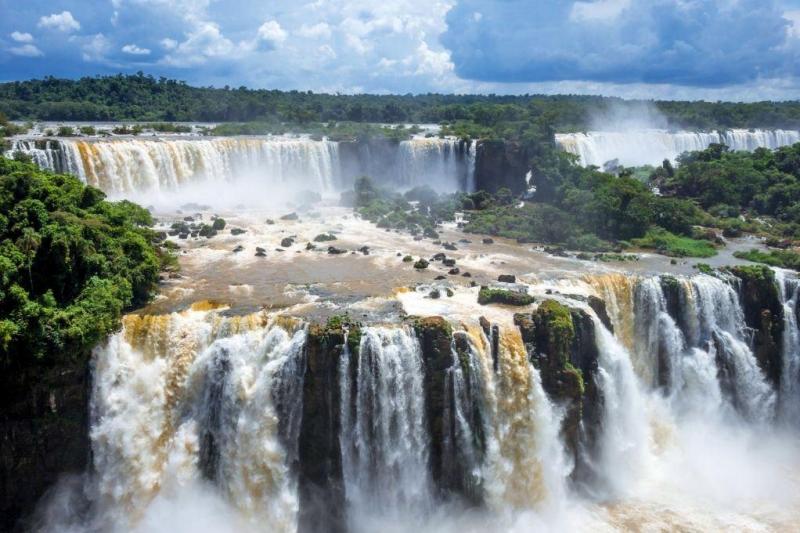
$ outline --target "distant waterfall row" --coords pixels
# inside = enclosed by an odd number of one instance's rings
[[[586,133],[556,134],[556,142],[562,149],[579,157],[581,164],[585,166],[593,165],[602,167],[605,163],[617,159],[619,163],[627,166],[658,165],[665,159],[675,161],[681,153],[703,150],[712,144],[725,144],[733,151],[752,151],[758,148],[774,149],[800,142],[800,131],[776,130],[753,130],[733,129],[728,131],[696,132],[672,132],[661,130],[649,130],[618,132],[591,131]]]
[[[604,299],[608,314],[578,297],[552,295],[569,306],[577,335],[571,342],[570,371],[582,374],[578,394],[586,398],[576,411],[548,392],[546,343],[560,342],[561,329],[527,335],[525,327],[449,324],[438,316],[401,326],[330,330],[263,313],[231,318],[203,307],[163,316],[128,316],[121,332],[111,337],[94,355],[92,414],[93,472],[83,490],[93,505],[89,530],[127,530],[157,524],[180,512],[211,530],[257,530],[269,523],[269,531],[373,531],[382,525],[398,531],[427,531],[438,520],[457,531],[455,515],[441,515],[445,505],[465,505],[490,512],[482,530],[509,530],[495,520],[521,512],[559,514],[578,498],[607,501],[635,492],[640,480],[669,475],[669,483],[685,483],[691,472],[670,472],[669,460],[689,465],[709,460],[692,454],[736,453],[727,449],[694,449],[689,445],[660,457],[669,442],[728,430],[765,438],[774,427],[800,429],[800,341],[797,304],[800,282],[779,272],[771,279],[774,295],[755,294],[749,280],[704,276],[635,278],[613,275],[586,278],[587,287]],[[570,443],[570,411],[581,418]],[[718,435],[716,446],[729,446],[726,436]],[[50,520],[68,530],[55,511]]]
[[[207,184],[233,184],[245,182],[253,186],[290,186],[297,190],[306,189],[322,192],[336,192],[351,186],[356,175],[367,174],[382,183],[405,188],[426,184],[442,191],[465,190],[474,182],[474,147],[464,147],[464,143],[449,139],[415,139],[394,143],[384,143],[382,158],[364,161],[349,149],[342,155],[341,143],[334,141],[276,137],[272,138],[151,139],[76,140],[72,139],[46,140],[15,140],[6,156],[19,152],[27,154],[41,167],[55,171],[71,173],[112,195],[173,192],[186,187]]]

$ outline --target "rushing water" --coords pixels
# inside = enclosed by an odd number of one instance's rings
[[[548,397],[518,329],[508,324],[486,331],[476,324],[452,324],[449,351],[428,354],[415,328],[399,325],[362,327],[357,349],[321,354],[335,358],[339,402],[337,434],[348,531],[523,531],[625,529],[714,529],[759,530],[765,523],[789,524],[796,520],[798,451],[798,330],[795,304],[800,283],[780,270],[775,277],[784,314],[781,382],[773,387],[756,361],[735,280],[700,275],[689,278],[602,276],[587,278],[590,290],[606,299],[614,333],[579,299],[554,295],[590,316],[597,361],[596,372],[583,375],[596,383],[601,403],[597,439],[579,449],[591,473],[578,486],[561,435],[563,407]],[[78,514],[63,503],[51,506],[46,515],[51,530],[296,531],[299,510],[297,463],[318,458],[298,453],[309,367],[306,361],[307,330],[301,323],[260,313],[232,318],[207,305],[171,315],[125,317],[124,327],[94,353],[91,436],[94,466],[83,487],[89,511]],[[442,408],[430,411],[431,400]]]
[[[17,152],[28,154],[42,168],[71,173],[112,195],[174,192],[189,187],[245,184],[254,189],[274,192],[283,188],[311,190],[322,193],[337,192],[351,186],[354,175],[346,175],[342,168],[354,166],[341,160],[339,142],[306,138],[258,137],[174,139],[162,138],[15,140],[7,156]],[[391,154],[374,162],[375,179],[404,189],[425,184],[441,191],[451,191],[474,187],[474,143],[465,151],[458,140],[433,138],[416,138],[391,145]]]
[[[663,130],[646,130],[619,132],[594,131],[585,133],[557,134],[556,141],[563,150],[578,156],[583,166],[594,165],[602,167],[605,163],[616,159],[622,164],[628,166],[657,165],[666,159],[673,161],[682,153],[702,150],[714,143],[727,145],[732,150],[752,151],[758,148],[773,149],[800,142],[800,131],[778,130],[753,130],[734,129],[725,131],[699,132],[671,132]]]

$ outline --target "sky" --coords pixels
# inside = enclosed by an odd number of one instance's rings
[[[0,0],[0,81],[21,80],[46,76],[69,77],[138,72],[184,80],[193,85],[312,90],[316,92],[371,93],[565,93],[600,94],[636,98],[729,100],[739,101],[800,99],[800,0],[119,0]]]

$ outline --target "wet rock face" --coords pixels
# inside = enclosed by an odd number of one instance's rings
[[[443,454],[442,444],[447,430],[444,418],[446,397],[445,392],[445,373],[452,363],[451,343],[452,337],[452,329],[449,323],[442,317],[428,317],[415,320],[413,325],[421,347],[425,369],[425,397],[427,417],[431,439],[431,473],[434,483],[441,488],[443,493],[450,489],[453,480],[444,479],[442,466],[443,460]]]
[[[341,461],[340,430],[340,417],[339,360],[346,353],[344,332],[340,327],[312,326],[309,331],[306,347],[306,368],[303,389],[303,411],[298,446],[298,484],[300,503],[300,511],[298,519],[298,531],[302,533],[336,533],[345,531],[345,495]]]
[[[583,455],[578,451],[594,449],[602,413],[602,402],[597,382],[598,354],[595,337],[595,325],[590,315],[582,309],[570,308],[553,300],[545,300],[533,314],[517,314],[514,318],[532,361],[539,369],[544,390],[555,402],[564,406],[566,411],[562,426],[562,435],[569,452],[575,459],[574,479],[588,475],[589,468],[583,464]],[[595,305],[604,308],[605,304],[599,301]]]
[[[765,266],[734,267],[731,272],[739,281],[739,297],[744,312],[746,325],[753,331],[752,347],[757,360],[761,368],[773,386],[778,387],[780,383],[782,370],[782,362],[781,351],[784,324],[783,309],[780,300],[774,274],[771,269]]]
[[[90,390],[88,354],[54,366],[37,364],[24,368],[5,369],[0,375],[0,531],[27,530],[25,522],[46,490],[58,480],[61,475],[69,473],[79,474],[87,470],[90,454],[88,409]]]
[[[514,194],[519,194],[525,191],[527,187],[525,177],[529,169],[529,158],[524,150],[519,144],[510,142],[482,140],[478,142],[476,150],[475,179],[477,190],[484,190],[492,193],[503,187],[510,189]]]

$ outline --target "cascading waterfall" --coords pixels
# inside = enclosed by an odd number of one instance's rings
[[[211,311],[190,311],[162,316],[126,316],[123,330],[97,349],[93,360],[94,387],[91,408],[94,473],[90,478],[89,496],[97,509],[92,524],[85,527],[124,531],[137,527],[146,531],[185,505],[212,521],[208,511],[197,505],[195,492],[206,493],[204,476],[211,479],[221,497],[207,496],[209,504],[228,512],[233,522],[220,525],[226,530],[251,530],[267,519],[273,531],[295,531],[297,503],[294,477],[289,464],[297,438],[296,425],[292,419],[298,415],[302,377],[302,350],[307,332],[298,324],[278,323],[264,315],[224,318]]]
[[[768,382],[753,351],[736,279],[703,275],[642,277],[609,275],[585,278],[595,293],[605,297],[614,332],[600,319],[601,314],[577,297],[553,294],[590,322],[596,369],[581,376],[596,385],[600,399],[597,438],[578,450],[591,475],[571,485],[572,461],[561,439],[563,409],[548,397],[519,330],[507,323],[485,330],[477,324],[442,324],[437,351],[428,353],[430,339],[411,326],[361,326],[357,349],[347,340],[325,352],[305,360],[311,335],[301,322],[262,313],[230,318],[210,304],[165,316],[126,316],[123,329],[95,351],[91,416],[94,471],[87,486],[93,506],[92,523],[75,530],[152,530],[170,520],[202,520],[199,529],[296,531],[300,505],[297,462],[317,459],[313,453],[297,451],[304,422],[303,398],[314,398],[319,392],[307,390],[313,365],[332,360],[337,411],[326,415],[333,418],[335,462],[339,459],[348,531],[459,530],[458,521],[447,513],[464,502],[482,509],[475,517],[485,530],[575,529],[573,518],[600,501],[614,527],[629,527],[630,516],[619,523],[614,513],[630,512],[663,525],[663,513],[673,520],[674,495],[687,491],[700,500],[748,502],[753,492],[736,484],[733,474],[758,485],[765,470],[788,495],[793,487],[780,473],[784,466],[770,455],[751,457],[755,434],[778,459],[795,452],[774,444],[770,424],[777,417],[796,429],[799,360],[796,304],[800,281],[779,270],[775,277],[783,310],[782,380],[776,389]],[[599,527],[592,510],[578,529]],[[441,458],[437,458],[433,436],[441,431]],[[679,529],[693,522],[665,522]],[[717,479],[727,480],[719,497]],[[464,497],[451,500],[445,489]],[[721,522],[698,522],[714,529]],[[706,449],[705,439],[712,439],[714,449]],[[653,508],[629,503],[653,502]]]
[[[341,185],[338,143],[325,140],[319,141],[303,138],[218,138],[214,139],[139,139],[83,140],[63,139],[55,141],[17,141],[12,145],[11,153],[18,151],[31,155],[39,165],[52,170],[72,172],[87,183],[112,194],[174,191],[184,186],[204,182],[233,183],[244,178],[268,185],[289,184],[323,192],[333,191]]]
[[[461,190],[469,186],[469,173],[474,174],[474,160],[469,159],[469,148],[466,162],[461,151],[461,145],[458,140],[433,138],[417,138],[400,142],[398,157],[398,171],[397,181],[399,186],[410,187],[427,185],[439,191]]]
[[[578,156],[581,164],[585,166],[594,165],[602,167],[605,163],[616,159],[625,166],[658,165],[665,159],[675,161],[681,153],[702,150],[713,144],[725,144],[732,150],[752,151],[758,148],[774,149],[800,142],[800,131],[780,130],[755,130],[733,129],[725,131],[699,132],[671,132],[663,130],[644,130],[621,132],[594,131],[584,133],[556,134],[556,142],[563,150]]]
[[[344,175],[339,143],[335,141],[277,137],[238,137],[206,139],[133,138],[117,139],[70,139],[46,140],[16,139],[5,156],[12,157],[17,152],[27,153],[41,168],[70,173],[112,195],[167,193],[205,184],[234,184],[244,181],[254,186],[290,186],[297,190],[308,189],[325,193],[335,192],[351,186],[353,176]],[[381,156],[379,164],[361,169],[379,182],[404,188],[427,185],[444,192],[474,188],[475,156],[475,140],[465,147],[457,139],[415,138],[391,145],[390,161]]]
[[[347,498],[353,515],[360,520],[378,520],[382,517],[424,514],[433,501],[428,468],[429,437],[425,415],[423,362],[420,344],[411,330],[404,328],[388,328],[370,327],[363,331],[357,356],[345,355],[340,362],[342,467]]]
[[[779,395],[779,415],[786,424],[795,427],[800,427],[800,328],[798,324],[800,317],[797,306],[800,295],[800,280],[784,270],[776,269],[776,281],[784,315],[784,322],[782,352],[782,372]]]

